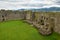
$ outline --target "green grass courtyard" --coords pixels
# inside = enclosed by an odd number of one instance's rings
[[[19,20],[17,21],[11,21],[1,22],[0,25],[0,40],[60,40],[60,35],[54,32],[53,31],[52,35],[48,36],[42,36],[42,35],[38,33],[37,29],[32,26],[29,24],[23,21]]]

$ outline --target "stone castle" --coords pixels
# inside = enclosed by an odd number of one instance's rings
[[[26,11],[18,11],[6,10],[0,10],[0,22],[10,20],[15,20],[20,19],[18,20],[22,19],[29,23],[33,24],[38,30],[39,32],[40,33],[44,35],[48,35],[52,33],[53,31],[59,33],[60,33],[60,12],[38,12]]]

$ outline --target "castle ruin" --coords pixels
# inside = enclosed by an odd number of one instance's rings
[[[37,30],[38,28],[39,33],[43,34],[44,35],[49,35],[50,34],[54,31],[58,33],[60,33],[60,12],[38,12],[26,11],[18,11],[6,10],[0,10],[0,22],[4,21],[13,20],[17,20],[17,19],[21,20],[22,19],[29,23],[30,23],[35,26],[36,26]]]

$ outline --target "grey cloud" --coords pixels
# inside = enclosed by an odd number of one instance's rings
[[[1,1],[13,2],[20,2],[18,1],[22,2],[25,0],[0,0]]]
[[[20,5],[25,6],[36,7],[41,7],[45,5],[40,4],[22,4]]]
[[[57,3],[56,4],[60,5],[60,0],[59,0],[55,2]]]
[[[30,3],[28,2],[29,0],[27,1],[27,0],[0,0],[1,2],[0,2],[0,8],[6,8],[7,9],[8,8],[8,9],[12,9],[12,8],[20,8],[20,7],[26,7],[27,9],[29,7],[31,8],[31,7],[38,7],[39,8],[39,7],[44,7],[44,6],[51,6],[51,5],[60,5],[60,0],[57,0],[58,1],[54,0],[54,1],[51,0],[51,2],[53,2],[53,3],[50,3],[45,1],[45,2],[43,2],[44,0],[33,0],[33,3],[32,0],[31,1]],[[27,3],[24,3],[24,2],[27,2]],[[35,1],[36,3],[34,3]],[[22,2],[20,3],[20,2]],[[8,7],[8,6],[10,6]],[[37,1],[37,2],[36,2]],[[41,2],[41,3],[40,3]],[[53,4],[54,3],[54,4]]]

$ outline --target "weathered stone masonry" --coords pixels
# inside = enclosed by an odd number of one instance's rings
[[[1,10],[0,13],[0,22],[10,20],[15,20],[20,19],[18,20],[22,19],[25,20],[30,23],[34,25],[35,25],[39,32],[40,33],[44,35],[46,35],[50,34],[54,31],[58,33],[60,33],[60,12],[38,12],[26,11],[14,11],[8,10],[4,11],[6,10]]]

